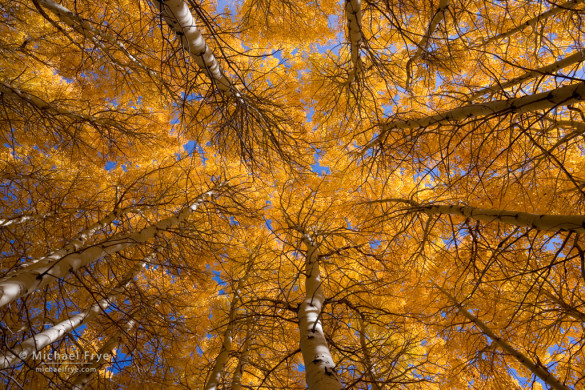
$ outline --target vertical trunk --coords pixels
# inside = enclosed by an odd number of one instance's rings
[[[0,307],[5,305],[20,297],[25,296],[38,289],[42,288],[52,282],[60,279],[88,264],[106,255],[111,254],[147,241],[155,236],[158,231],[164,231],[179,224],[195,211],[207,198],[215,194],[215,191],[211,190],[202,195],[190,206],[184,208],[177,215],[165,219],[155,224],[134,233],[116,235],[107,241],[68,253],[61,257],[48,258],[36,263],[0,280]]]
[[[122,280],[113,287],[106,298],[100,300],[85,311],[75,315],[29,338],[12,348],[8,351],[0,355],[0,368],[6,368],[15,365],[32,357],[34,353],[37,353],[47,346],[59,340],[66,334],[91,320],[100,312],[108,308],[113,298],[121,292],[123,287],[133,280],[134,278],[143,267],[145,263],[144,261],[137,264],[124,276]]]
[[[366,372],[366,375],[369,379],[374,390],[382,390],[378,382],[374,371],[374,367],[372,363],[371,358],[369,347],[367,344],[366,331],[366,327],[362,314],[358,318],[358,322],[360,330],[360,345],[364,355],[364,360]]]
[[[236,287],[233,292],[233,295],[229,310],[227,327],[224,333],[221,350],[216,359],[214,365],[205,385],[205,390],[216,390],[220,382],[222,374],[224,370],[230,354],[232,347],[234,326],[236,321],[236,316],[238,308],[238,302],[241,297],[241,292],[253,266],[253,262],[251,259],[247,266],[244,274],[239,280]]]
[[[244,370],[244,368],[248,361],[249,349],[251,343],[253,328],[252,319],[248,319],[247,324],[247,329],[245,338],[239,358],[238,363],[233,375],[232,379],[231,390],[241,390],[242,385],[241,382]]]
[[[350,52],[352,67],[348,81],[351,84],[361,69],[360,57],[359,52],[362,39],[362,23],[361,0],[345,0],[345,12],[347,21],[349,42],[350,44]]]
[[[300,347],[304,361],[307,385],[310,390],[329,390],[342,389],[342,385],[337,375],[334,363],[326,341],[320,318],[324,301],[324,294],[322,289],[319,265],[319,249],[309,236],[305,235],[303,241],[307,248],[305,267],[306,278],[305,282],[306,296],[299,308],[298,315],[300,334]]]
[[[90,384],[95,374],[100,367],[107,362],[101,360],[95,359],[89,364],[84,366],[84,372],[81,372],[72,379],[72,390],[83,390]],[[112,355],[114,350],[121,345],[125,333],[129,332],[135,325],[135,320],[129,320],[124,330],[120,329],[104,343],[97,353],[98,356],[102,356],[106,354]]]
[[[550,373],[546,367],[539,363],[534,363],[530,358],[520,351],[517,350],[499,336],[482,321],[467,310],[450,294],[446,290],[435,284],[435,285],[457,308],[462,315],[472,322],[487,336],[506,353],[513,357],[521,364],[546,383],[553,389],[558,390],[570,390],[570,388],[563,384]]]

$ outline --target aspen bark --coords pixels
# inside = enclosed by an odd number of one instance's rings
[[[421,40],[417,45],[417,48],[414,54],[407,63],[406,68],[406,89],[409,89],[412,75],[412,63],[418,59],[427,48],[430,39],[435,30],[439,24],[444,18],[444,15],[449,5],[450,1],[448,0],[440,0],[439,5],[430,22],[426,31]]]
[[[90,384],[97,370],[106,362],[95,359],[89,364],[84,366],[85,370],[73,378],[72,383],[72,390],[83,390]],[[134,327],[136,323],[134,320],[129,320],[123,331],[120,329],[104,343],[97,353],[98,356],[102,356],[105,354],[113,354],[113,351],[121,345],[125,333],[127,333]]]
[[[468,100],[472,101],[485,94],[494,92],[506,89],[538,76],[545,75],[549,75],[556,71],[585,60],[585,50],[580,50],[567,57],[545,66],[532,70],[528,71],[523,74],[505,82],[495,84],[481,89],[470,96]]]
[[[325,299],[321,284],[321,279],[319,265],[319,249],[309,236],[305,235],[303,241],[307,248],[305,267],[306,277],[305,281],[306,297],[299,307],[298,315],[300,334],[300,347],[304,362],[307,385],[310,390],[329,390],[342,389],[342,385],[338,377],[333,360],[326,341],[320,317]]]
[[[568,142],[573,139],[584,133],[585,133],[585,123],[574,121],[569,120],[565,121],[555,121],[551,120],[556,128],[564,128],[569,127],[575,130],[565,135],[552,146],[548,150],[549,153],[564,143]]]
[[[350,52],[352,67],[348,81],[348,83],[352,83],[356,76],[361,71],[360,54],[359,52],[362,41],[362,21],[361,0],[345,0],[345,11],[348,29],[348,35],[350,46]]]
[[[197,27],[194,19],[186,3],[182,0],[163,0],[165,1],[154,0],[164,20],[177,36],[183,47],[191,56],[200,69],[212,80],[220,91],[239,100],[242,98],[240,94],[223,72],[217,60],[211,50],[208,46],[201,32]]]
[[[63,257],[79,250],[86,244],[87,240],[91,238],[98,230],[108,227],[112,222],[122,216],[134,211],[139,210],[139,207],[130,206],[125,208],[115,210],[109,213],[104,217],[76,235],[64,246],[60,249],[40,258],[31,260],[21,265],[11,274],[16,273],[20,270],[42,261],[57,261]]]
[[[51,258],[45,259],[36,263],[0,280],[0,307],[5,305],[20,297],[25,296],[53,282],[62,278],[84,266],[102,257],[147,241],[155,236],[158,231],[164,231],[178,225],[190,215],[209,197],[215,194],[215,190],[210,190],[197,198],[193,204],[183,209],[176,215],[165,219],[134,233],[119,234],[106,241],[67,254],[57,259]]]
[[[405,203],[411,206],[408,211],[417,212],[421,212],[430,216],[443,214],[464,216],[463,217],[485,222],[492,222],[496,221],[511,225],[523,227],[530,227],[542,231],[561,232],[565,231],[579,233],[585,233],[585,216],[577,215],[565,215],[533,214],[522,212],[503,210],[484,209],[467,206],[430,204],[431,205],[423,205],[411,200],[395,198],[382,199],[384,200],[373,201],[370,203],[383,203],[390,202]]]
[[[0,368],[6,368],[12,366],[28,359],[35,353],[39,352],[47,346],[59,340],[66,334],[70,332],[93,319],[100,312],[108,308],[111,302],[115,296],[122,292],[122,288],[133,280],[133,279],[143,267],[145,263],[141,261],[131,269],[116,286],[111,289],[106,298],[101,299],[87,310],[73,316],[33,336],[18,344],[6,352],[0,354]]]
[[[478,221],[490,222],[497,221],[510,225],[530,227],[534,229],[552,232],[565,232],[585,233],[585,216],[579,215],[560,215],[532,214],[514,211],[481,209],[473,207],[461,206],[431,205],[429,206],[422,206],[419,210],[428,215],[443,214],[458,215],[468,218],[472,218]]]
[[[482,321],[464,308],[452,295],[438,285],[434,284],[457,308],[462,315],[472,322],[488,337],[505,352],[516,359],[521,364],[546,383],[553,389],[558,390],[570,390],[570,388],[562,383],[550,373],[546,367],[541,364],[534,363],[530,358],[520,351],[517,350],[512,346],[500,337]]]
[[[9,227],[7,226],[22,224],[29,221],[39,218],[43,218],[50,214],[47,214],[42,216],[28,215],[24,215],[6,218],[4,219],[0,219],[0,228]]]
[[[581,101],[585,100],[585,82],[581,82],[548,91],[532,95],[522,97],[476,104],[472,104],[454,109],[445,112],[416,119],[406,120],[399,120],[380,123],[379,127],[381,128],[380,135],[373,140],[366,144],[364,148],[367,149],[377,143],[382,143],[386,134],[390,131],[397,129],[411,129],[424,128],[429,126],[455,122],[461,120],[487,116],[496,114],[499,115],[515,113],[523,113],[532,111],[549,109],[560,106],[566,106]]]
[[[538,230],[556,232],[570,231],[578,233],[585,233],[585,216],[573,215],[557,215],[535,214],[503,210],[493,210],[476,208],[464,206],[431,205],[429,206],[421,206],[418,210],[428,215],[443,214],[458,215],[480,221],[489,222],[498,221],[507,224],[518,226],[530,227]]]

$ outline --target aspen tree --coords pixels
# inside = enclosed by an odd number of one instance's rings
[[[305,257],[305,298],[298,310],[300,337],[300,345],[306,372],[307,385],[312,389],[341,389],[342,385],[338,377],[333,360],[326,341],[320,317],[325,298],[321,285],[321,277],[319,267],[319,253],[318,244],[306,233],[302,240],[307,249]]]
[[[115,296],[121,293],[125,285],[131,282],[144,266],[145,262],[138,262],[110,291],[105,298],[101,299],[90,307],[89,309],[73,316],[31,337],[11,348],[0,357],[0,365],[4,368],[8,367],[31,358],[46,347],[56,342],[73,330],[90,321],[101,312],[106,310],[110,305]]]
[[[525,366],[537,376],[554,389],[565,390],[570,389],[562,383],[551,374],[547,369],[540,364],[535,363],[528,357],[520,351],[517,350],[491,330],[485,323],[471,313],[458,302],[454,297],[441,287],[435,285],[457,308],[461,314],[471,321],[499,347],[509,354]]]
[[[14,273],[0,281],[0,290],[2,294],[0,298],[0,306],[5,305],[20,297],[25,296],[56,280],[60,279],[107,254],[115,253],[153,238],[158,231],[164,231],[179,224],[195,211],[209,198],[215,196],[215,190],[210,190],[203,194],[194,202],[180,211],[177,215],[162,220],[135,233],[128,233],[115,236],[105,242],[68,253],[67,252],[60,256],[60,251],[56,255],[57,259],[50,256]]]

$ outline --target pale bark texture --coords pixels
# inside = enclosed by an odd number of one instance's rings
[[[345,0],[345,13],[347,21],[349,44],[350,42],[350,52],[352,67],[348,81],[351,84],[361,70],[360,53],[360,47],[362,43],[362,21],[361,0]]]
[[[183,209],[176,215],[165,219],[134,233],[119,234],[104,242],[80,249],[60,257],[44,259],[9,276],[0,280],[0,307],[5,305],[20,297],[25,296],[47,285],[52,282],[60,279],[102,257],[150,240],[160,231],[165,231],[179,224],[194,212],[208,198],[214,195],[215,191],[211,190],[202,195],[191,205]]]
[[[24,223],[38,218],[42,218],[44,216],[23,215],[22,216],[10,217],[11,218],[0,219],[0,228],[7,227],[13,225],[23,224]]]
[[[126,208],[116,209],[108,214],[104,217],[76,235],[65,245],[60,249],[40,258],[30,260],[27,262],[19,266],[14,272],[18,272],[20,269],[29,267],[34,264],[44,261],[56,261],[83,248],[89,239],[93,237],[95,233],[102,229],[107,228],[115,220],[128,213],[137,211],[141,208],[132,206]]]
[[[423,205],[411,200],[395,198],[382,199],[371,203],[388,203],[392,202],[401,203],[405,203],[412,207],[408,211],[419,212],[429,215],[458,215],[463,217],[485,222],[493,222],[495,221],[519,227],[529,227],[540,231],[585,233],[585,216],[577,215],[565,215],[533,214],[515,211],[477,208],[468,206],[432,204],[428,205]]]
[[[558,390],[570,390],[570,388],[562,383],[550,373],[546,367],[540,363],[534,363],[530,358],[520,351],[517,350],[512,346],[500,337],[482,321],[467,310],[450,294],[446,290],[435,284],[435,285],[457,308],[461,314],[473,323],[500,348],[509,355],[516,359],[521,364],[542,380],[553,389]]]
[[[186,3],[182,0],[169,0],[161,1],[155,0],[154,2],[160,11],[162,17],[168,25],[178,37],[184,49],[187,50],[192,58],[198,66],[215,84],[220,91],[230,96],[241,98],[240,94],[223,72],[217,60],[208,45],[201,32],[197,27],[194,19]]]
[[[379,125],[381,129],[380,135],[366,145],[365,149],[383,141],[387,132],[399,129],[411,129],[424,128],[429,126],[436,125],[492,115],[519,114],[539,110],[551,109],[560,106],[566,106],[581,101],[585,100],[585,82],[581,82],[575,84],[536,94],[522,97],[503,100],[499,100],[477,104],[472,104],[454,109],[438,114],[416,119],[390,121]]]
[[[585,50],[580,50],[565,58],[559,60],[551,64],[532,70],[527,71],[521,75],[513,78],[505,82],[499,82],[493,85],[484,88],[474,93],[469,97],[469,101],[472,101],[485,94],[495,92],[506,89],[536,77],[546,75],[552,75],[554,72],[577,63],[582,62],[585,58]]]
[[[307,248],[305,270],[306,277],[305,281],[306,297],[299,307],[298,314],[300,334],[300,347],[304,362],[307,386],[311,390],[331,390],[342,389],[342,385],[336,371],[335,366],[324,333],[320,317],[325,298],[321,283],[321,278],[319,264],[319,250],[313,239],[307,235],[302,239]]]
[[[426,51],[431,37],[434,32],[439,24],[443,20],[446,11],[449,6],[450,0],[440,0],[439,5],[432,18],[429,24],[425,33],[421,39],[421,41],[417,44],[417,48],[413,56],[409,60],[406,66],[406,88],[409,89],[410,87],[412,68],[412,63],[420,58],[422,54]]]
[[[83,368],[87,368],[85,372],[81,372],[72,379],[72,390],[83,390],[90,384],[99,368],[108,362],[101,360],[95,359]],[[129,332],[134,327],[136,323],[134,320],[130,320],[126,325],[124,330],[119,329],[114,335],[107,339],[97,353],[100,357],[106,354],[112,355],[115,349],[119,348],[123,340],[124,334]],[[95,369],[97,371],[92,371],[91,369]]]
[[[16,365],[20,362],[31,358],[33,354],[42,351],[43,348],[59,340],[65,335],[93,319],[99,313],[107,309],[116,295],[120,294],[123,290],[124,286],[131,282],[134,278],[144,266],[145,262],[140,262],[135,265],[122,279],[116,286],[111,289],[106,298],[101,299],[93,305],[87,310],[77,314],[29,338],[12,348],[8,351],[0,355],[0,368],[5,368]]]
[[[480,221],[489,222],[496,221],[515,226],[530,227],[538,230],[545,231],[558,232],[569,231],[577,233],[585,233],[585,216],[575,215],[557,215],[535,214],[503,210],[497,210],[483,209],[464,206],[434,205],[422,206],[419,210],[428,215],[443,214],[458,215]]]

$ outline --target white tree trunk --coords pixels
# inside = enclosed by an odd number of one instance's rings
[[[523,74],[505,82],[495,84],[481,89],[470,96],[468,100],[472,101],[485,94],[494,92],[506,89],[533,78],[544,75],[550,75],[556,71],[585,60],[585,49],[577,52],[567,57],[545,66],[532,70],[527,71]]]
[[[234,294],[228,317],[228,324],[223,336],[222,345],[219,353],[215,360],[214,365],[210,373],[204,389],[207,390],[216,390],[218,387],[232,348],[234,323],[237,301],[237,295]]]
[[[503,210],[484,209],[467,206],[430,204],[431,205],[422,205],[412,200],[396,198],[389,198],[370,202],[371,203],[388,203],[392,202],[409,204],[410,208],[407,211],[420,212],[429,215],[438,215],[442,214],[463,216],[463,217],[486,222],[492,222],[496,221],[515,226],[530,227],[534,229],[544,231],[559,232],[568,231],[578,233],[585,233],[585,216],[577,215],[563,215],[533,214],[522,212]]]
[[[45,214],[43,215],[23,215],[12,217],[1,219],[0,220],[0,228],[8,227],[9,226],[13,225],[17,225],[25,223],[29,221],[41,218],[45,218],[47,216],[52,214]]]
[[[486,222],[498,221],[507,224],[518,226],[530,227],[538,230],[556,232],[570,231],[578,233],[585,233],[585,216],[573,215],[557,215],[535,214],[503,210],[497,210],[483,209],[464,206],[434,205],[422,206],[420,210],[428,215],[441,214],[459,215],[464,217]]]
[[[375,144],[383,142],[387,133],[393,130],[400,129],[416,129],[444,123],[449,123],[471,118],[482,117],[496,114],[521,113],[549,109],[560,106],[566,106],[581,101],[585,100],[585,82],[579,82],[571,85],[540,93],[512,99],[500,100],[477,104],[472,104],[454,109],[438,114],[416,119],[390,121],[379,125],[381,129],[380,135],[363,147],[366,150]]]
[[[326,341],[320,317],[325,298],[322,290],[319,263],[319,251],[316,245],[309,236],[305,236],[303,241],[307,247],[305,266],[306,280],[305,279],[306,297],[299,307],[298,315],[300,334],[300,348],[302,353],[305,369],[307,385],[310,390],[331,390],[342,389],[342,385],[338,377],[333,360]]]
[[[6,368],[15,365],[32,357],[34,353],[37,353],[47,346],[59,340],[66,334],[70,332],[94,318],[98,313],[108,308],[114,297],[123,291],[122,288],[133,280],[138,273],[144,266],[146,262],[142,261],[134,266],[123,278],[116,286],[111,289],[106,298],[100,300],[94,304],[87,310],[73,316],[29,338],[12,348],[8,351],[0,355],[0,368]]]
[[[137,232],[117,235],[108,240],[65,255],[57,259],[51,258],[46,259],[23,269],[14,274],[0,280],[0,307],[5,305],[20,297],[25,296],[53,282],[62,278],[84,266],[102,257],[147,241],[155,236],[158,231],[165,231],[179,224],[195,211],[207,198],[215,194],[215,190],[210,190],[197,198],[193,204],[183,209],[175,216],[170,217]]]
[[[521,364],[546,383],[553,389],[558,390],[570,390],[570,388],[562,383],[552,375],[544,365],[535,363],[527,356],[520,351],[517,350],[491,330],[485,323],[465,309],[455,298],[444,289],[439,286],[434,284],[457,308],[463,316],[472,322],[488,337],[505,352],[516,359]]]
[[[126,214],[139,210],[139,207],[132,206],[127,208],[117,209],[111,212],[104,217],[76,235],[64,246],[60,249],[40,258],[30,260],[26,263],[22,264],[16,269],[10,275],[39,262],[44,261],[56,261],[68,255],[81,249],[92,236],[99,230],[108,227],[115,220]]]
[[[240,94],[223,72],[217,60],[211,50],[208,46],[201,32],[197,27],[194,19],[186,3],[182,0],[163,0],[165,1],[154,0],[164,20],[175,33],[179,39],[184,49],[187,50],[195,62],[199,67],[215,84],[220,91],[230,96],[234,96],[240,100]]]

